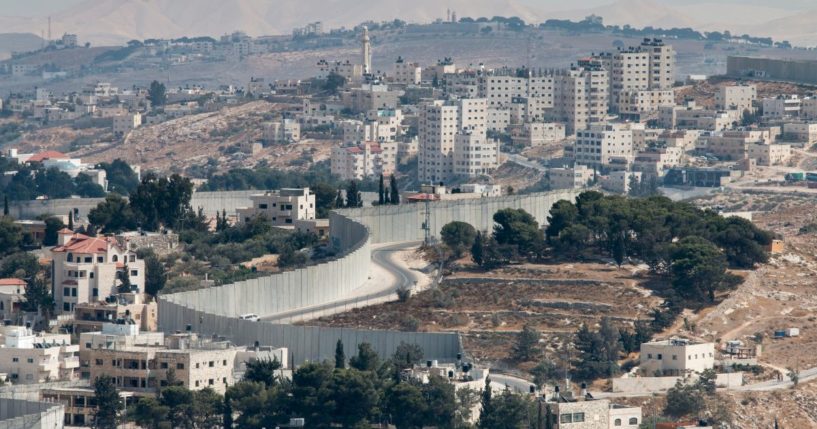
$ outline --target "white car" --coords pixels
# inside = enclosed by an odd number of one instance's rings
[[[244,320],[254,321],[258,321],[259,320],[259,316],[253,313],[247,313],[249,314],[244,314],[239,316],[239,319]]]

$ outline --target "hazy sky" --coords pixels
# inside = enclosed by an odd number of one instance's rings
[[[85,0],[0,0],[0,15],[7,16],[31,16],[46,15],[50,13],[54,13],[80,3]]]

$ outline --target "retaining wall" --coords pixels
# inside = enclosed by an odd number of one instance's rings
[[[0,429],[18,429],[22,428],[31,429],[62,428],[64,423],[64,405],[55,403],[28,401],[24,400],[2,398],[0,401]]]

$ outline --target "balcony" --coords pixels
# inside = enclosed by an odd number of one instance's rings
[[[79,357],[66,357],[68,358],[63,358],[61,362],[60,363],[60,368],[63,369],[75,369],[80,367],[80,362]]]

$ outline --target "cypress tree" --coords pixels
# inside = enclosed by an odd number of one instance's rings
[[[390,177],[390,196],[391,204],[399,205],[400,199],[398,187],[396,178],[392,174]]]
[[[471,248],[472,259],[477,265],[481,267],[484,261],[484,257],[483,238],[481,232],[477,231],[476,238],[475,236],[474,242]]]
[[[74,226],[73,211],[69,211],[68,221],[68,225],[67,227],[68,229],[73,231],[74,230]]]
[[[345,369],[346,365],[346,360],[343,342],[339,338],[336,344],[335,357],[335,369]]]
[[[385,203],[385,198],[384,179],[382,173],[379,178],[379,187],[378,191],[379,195],[379,205],[384,205]]]
[[[4,196],[4,207],[3,212],[4,216],[8,216],[9,214],[9,207],[8,196]]]

